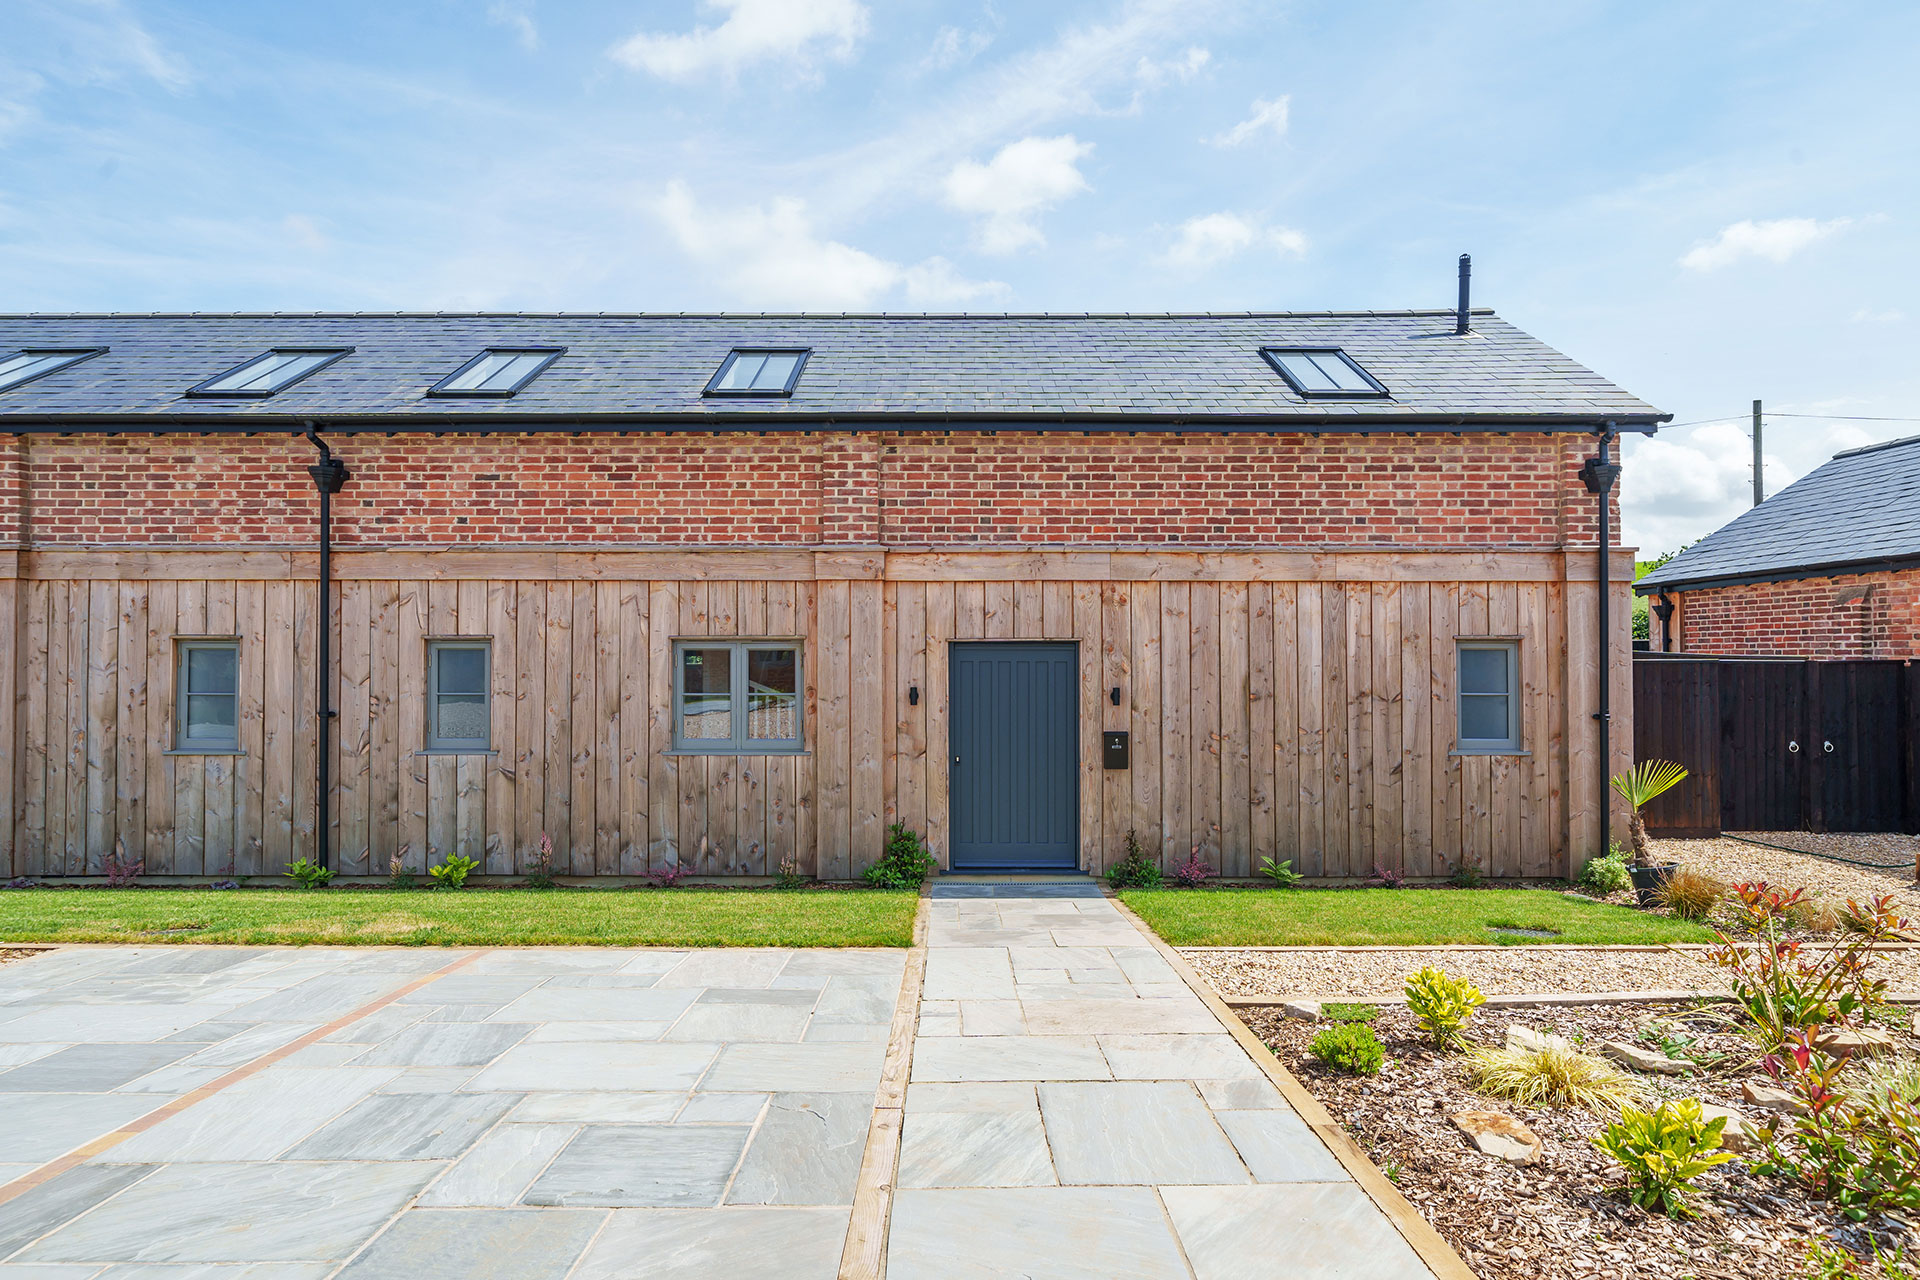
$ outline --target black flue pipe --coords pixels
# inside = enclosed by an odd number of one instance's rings
[[[1458,296],[1455,334],[1463,335],[1469,332],[1470,287],[1471,259],[1469,254],[1462,254],[1459,259]]]
[[[1598,433],[1599,453],[1587,459],[1581,474],[1587,487],[1597,498],[1598,554],[1598,607],[1597,611],[1599,668],[1598,709],[1594,715],[1599,731],[1600,806],[1600,845],[1592,856],[1604,856],[1611,848],[1611,803],[1609,799],[1611,752],[1610,735],[1611,653],[1610,592],[1611,494],[1622,468],[1610,458],[1609,447],[1615,435],[1610,428]]]
[[[319,493],[317,650],[315,839],[317,864],[323,868],[330,867],[330,777],[331,725],[338,712],[333,705],[331,600],[331,496],[341,490],[350,474],[344,463],[334,457],[314,426],[310,426],[305,436],[320,452],[320,462],[307,468]]]

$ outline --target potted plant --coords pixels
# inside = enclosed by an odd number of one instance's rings
[[[1630,805],[1629,834],[1633,854],[1629,869],[1639,906],[1643,909],[1652,906],[1659,886],[1678,864],[1654,865],[1651,860],[1642,808],[1688,776],[1688,771],[1676,762],[1648,759],[1629,772],[1610,779],[1613,789]]]

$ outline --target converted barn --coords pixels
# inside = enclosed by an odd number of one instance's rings
[[[1630,763],[1629,552],[1614,546],[1612,439],[1664,415],[1488,312],[1188,315],[37,315],[0,318],[0,802],[13,875],[96,875],[116,849],[157,877],[271,876],[302,855],[356,877],[467,853],[492,875],[520,873],[544,834],[562,874],[619,877],[677,864],[709,876],[857,875],[896,821],[921,832],[949,871],[1104,870],[1133,836],[1169,866],[1194,853],[1231,876],[1281,857],[1313,877],[1443,876],[1464,863],[1498,876],[1563,875],[1603,844],[1607,772]]]

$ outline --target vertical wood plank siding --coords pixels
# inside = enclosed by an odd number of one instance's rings
[[[1377,865],[1444,877],[1465,858],[1498,876],[1567,874],[1597,836],[1598,771],[1590,762],[1595,587],[1570,576],[1520,581],[1229,581],[1162,579],[505,580],[346,579],[338,583],[335,860],[345,875],[384,875],[395,857],[416,872],[454,852],[480,859],[488,874],[523,872],[545,833],[561,873],[632,876],[682,861],[707,874],[853,876],[879,855],[889,821],[920,830],[943,859],[948,841],[948,643],[1001,638],[1076,642],[1080,646],[1082,860],[1094,872],[1120,857],[1128,832],[1169,863],[1194,851],[1230,876],[1252,875],[1264,857],[1290,858],[1307,876],[1364,877]],[[0,788],[11,815],[10,874],[95,875],[116,846],[155,875],[269,875],[313,849],[313,582],[240,578],[21,579],[0,582],[0,623],[14,639],[0,688],[14,723]],[[805,755],[705,757],[671,753],[672,640],[704,635],[801,637]],[[1453,755],[1456,637],[1518,637],[1525,756]],[[240,636],[239,756],[198,756],[173,752],[177,636]],[[429,638],[489,638],[493,753],[424,756]],[[1131,733],[1131,769],[1101,769],[1099,732]],[[1622,688],[1627,664],[1624,595],[1615,640]],[[1616,763],[1630,758],[1630,735],[1616,731]]]

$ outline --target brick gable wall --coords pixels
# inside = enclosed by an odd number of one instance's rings
[[[1920,569],[1830,578],[1817,578],[1680,592],[1677,647],[1686,651],[1725,656],[1784,656],[1826,659],[1920,659]]]

